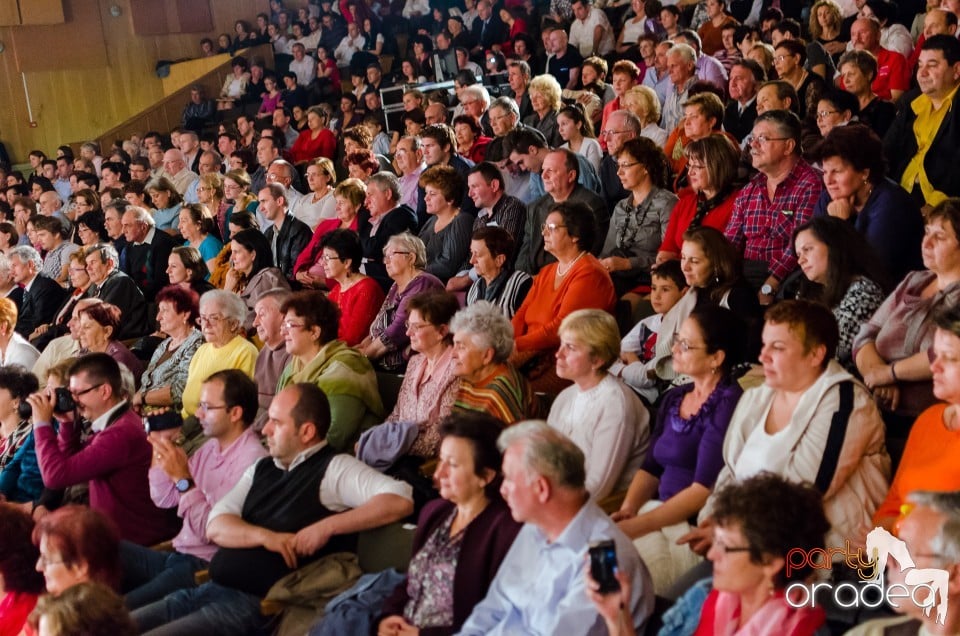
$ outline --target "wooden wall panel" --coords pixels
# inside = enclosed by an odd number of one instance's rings
[[[61,24],[65,22],[64,0],[20,0],[20,11],[22,24],[27,25],[52,25]]]
[[[0,26],[20,25],[21,21],[18,0],[0,0]]]
[[[104,40],[100,12],[96,4],[82,0],[65,0],[64,8],[69,19],[68,23],[43,26],[25,26],[12,28],[14,45],[19,69],[24,72],[45,71],[68,68],[104,68],[107,64],[107,52]],[[26,7],[28,3],[22,2],[20,7]],[[24,9],[23,14],[25,20],[27,14]]]

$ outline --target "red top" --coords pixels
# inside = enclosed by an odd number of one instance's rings
[[[332,287],[327,297],[340,307],[341,313],[338,337],[350,346],[356,346],[369,334],[370,326],[376,317],[384,301],[385,297],[381,287],[374,278],[364,277],[352,286],[346,292],[342,292],[339,283],[332,281]]]
[[[337,143],[336,137],[330,129],[322,128],[314,140],[312,131],[308,129],[300,133],[290,150],[291,159],[295,163],[305,162],[320,157],[333,159]]]
[[[492,138],[484,136],[476,138],[469,152],[464,157],[476,164],[484,161],[487,147],[492,140]]]
[[[10,591],[6,593],[0,600],[0,634],[9,635],[20,634],[22,629],[29,626],[26,623],[29,614],[33,611],[39,596],[27,593],[18,593]],[[28,629],[28,633],[32,635],[33,631]]]
[[[679,255],[682,247],[683,235],[688,229],[696,213],[697,194],[689,188],[681,191],[679,199],[670,215],[664,238],[659,250]],[[706,214],[702,221],[703,226],[711,227],[723,232],[732,213],[734,201],[738,191],[734,191],[724,200]]]
[[[298,256],[294,265],[294,274],[301,272],[300,271],[307,270],[313,266],[319,257],[320,253],[320,246],[324,237],[329,233],[339,228],[342,221],[338,218],[322,220],[317,226],[310,241]],[[356,232],[358,227],[358,221],[356,216],[347,229]],[[312,196],[312,194],[308,194],[304,196]]]

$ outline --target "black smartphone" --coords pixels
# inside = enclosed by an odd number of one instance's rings
[[[182,419],[180,413],[171,409],[162,413],[149,415],[145,418],[147,426],[147,432],[168,430],[182,426]]]
[[[617,567],[616,544],[612,539],[591,543],[589,548],[591,576],[599,585],[599,593],[604,594],[620,591],[620,585],[615,576]]]

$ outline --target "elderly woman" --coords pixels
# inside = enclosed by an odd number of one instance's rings
[[[480,123],[474,118],[468,115],[460,115],[453,119],[453,127],[457,143],[457,154],[475,164],[484,161],[487,147],[493,139],[484,135]]]
[[[960,200],[948,199],[935,207],[926,217],[926,226],[921,253],[926,270],[911,272],[891,293],[869,321],[863,325],[853,344],[854,359],[866,385],[871,388],[885,413],[889,437],[902,440],[913,420],[934,402],[932,390],[929,352],[933,342],[934,328],[930,318],[940,306],[953,306],[960,298],[960,244],[957,233],[960,226]]]
[[[533,78],[528,87],[531,105],[534,112],[523,120],[523,123],[539,130],[545,137],[550,147],[559,147],[563,141],[558,131],[557,117],[561,104],[561,86],[554,76],[543,74]]]
[[[6,503],[23,504],[25,512],[31,513],[44,487],[36,455],[32,421],[20,415],[19,406],[32,393],[37,391],[39,385],[35,376],[21,365],[0,365],[0,494]]]
[[[480,301],[457,313],[450,325],[454,334],[453,343],[454,372],[461,380],[461,387],[454,406],[454,411],[478,411],[493,415],[506,424],[510,424],[539,415],[539,404],[528,382],[508,360],[513,347],[513,328],[509,321],[496,306],[488,302]]]
[[[679,191],[687,185],[688,176],[686,172],[687,157],[684,151],[688,144],[715,134],[722,134],[721,129],[724,117],[724,106],[719,97],[709,91],[691,96],[683,105],[683,117],[679,125],[671,133],[663,148],[674,176],[674,190]],[[737,143],[736,138],[730,137],[732,143]]]
[[[831,525],[827,545],[862,544],[870,527],[871,517],[887,491],[891,463],[884,442],[885,427],[870,392],[834,360],[838,336],[836,322],[829,308],[808,301],[786,300],[767,309],[760,360],[765,378],[764,385],[746,391],[736,407],[724,443],[725,465],[717,479],[716,490],[766,471],[795,482],[813,482],[824,495],[823,506]],[[710,541],[716,521],[712,516],[716,500],[713,496],[702,510],[700,526],[680,539],[702,554]],[[828,437],[841,440],[839,444],[827,443]]]
[[[842,86],[857,98],[859,105],[859,112],[858,119],[869,127],[879,136],[884,136],[896,117],[896,106],[891,102],[880,98],[877,94],[873,92],[872,85],[878,74],[878,63],[874,55],[867,51],[852,50],[843,54],[837,66],[842,80]]]
[[[429,218],[419,233],[420,239],[424,242],[426,249],[426,272],[435,276],[445,283],[458,272],[459,268],[468,258],[473,219],[470,215],[460,213],[459,207],[464,195],[466,184],[464,179],[452,166],[438,165],[429,168],[423,172],[419,179],[419,185],[424,191],[425,208]]]
[[[184,239],[183,247],[192,247],[198,251],[209,269],[214,266],[217,256],[224,246],[215,235],[215,220],[207,214],[205,208],[198,204],[189,204],[180,208],[178,228],[180,234]]]
[[[422,241],[408,232],[390,237],[383,251],[387,274],[393,281],[385,300],[371,326],[369,335],[358,345],[359,351],[372,360],[377,361],[378,366],[387,371],[399,371],[404,368],[409,357],[409,338],[406,333],[406,322],[408,318],[407,304],[410,298],[423,291],[444,289],[443,283],[434,276],[424,271],[426,264],[426,249]]]
[[[81,355],[98,352],[107,354],[118,362],[122,367],[126,367],[133,376],[137,387],[144,368],[143,363],[121,342],[116,339],[122,319],[121,310],[115,305],[103,302],[89,306],[79,312],[79,341]]]
[[[300,133],[290,150],[290,156],[295,164],[305,164],[320,157],[324,157],[332,160],[336,151],[337,139],[333,132],[327,127],[328,117],[325,111],[318,106],[311,106],[307,111],[307,129]]]
[[[662,594],[679,575],[695,565],[700,559],[685,546],[677,546],[676,539],[690,530],[688,520],[694,517],[706,502],[723,464],[722,450],[725,433],[742,391],[733,377],[734,367],[744,359],[742,323],[731,311],[720,307],[706,306],[691,313],[672,340],[674,370],[691,381],[665,393],[658,412],[650,453],[634,476],[620,510],[612,515],[622,530],[633,539],[650,572],[657,592]]]
[[[554,206],[549,213],[542,229],[545,250],[554,256],[558,261],[547,265],[535,276],[532,288],[512,320],[515,337],[515,349],[510,359],[513,364],[524,369],[526,375],[530,378],[535,391],[557,393],[570,383],[555,376],[554,355],[560,344],[558,332],[561,321],[569,314],[578,309],[592,308],[612,310],[616,300],[614,286],[606,269],[588,250],[594,244],[595,220],[594,213],[580,203],[564,202]]]
[[[385,292],[389,290],[392,283],[385,266],[386,254],[385,249],[390,238],[397,234],[415,231],[417,224],[416,213],[408,207],[400,204],[400,191],[399,182],[395,176],[381,171],[370,178],[367,184],[365,208],[360,210],[358,220],[358,232],[363,247],[364,273],[372,277],[380,283]],[[421,268],[426,265],[424,252]]]
[[[258,353],[256,347],[245,339],[243,325],[247,312],[247,307],[243,300],[234,293],[221,290],[213,290],[204,294],[200,299],[198,323],[205,341],[190,360],[186,383],[180,398],[183,405],[182,416],[186,418],[194,414],[198,408],[202,382],[214,372],[231,368],[238,369],[246,373],[252,378]]]
[[[803,277],[796,295],[797,298],[821,302],[832,310],[837,321],[839,332],[837,359],[844,367],[852,371],[855,367],[852,357],[853,342],[862,325],[867,322],[883,301],[886,295],[881,263],[864,239],[850,224],[838,218],[819,216],[798,227],[794,234],[793,245]]]
[[[941,309],[932,319],[936,326],[931,366],[934,396],[941,402],[930,407],[919,416],[910,430],[903,456],[886,497],[874,515],[874,523],[894,532],[897,524],[909,511],[908,495],[919,490],[946,492],[960,490],[960,472],[954,459],[959,446],[960,419],[957,414],[960,403],[960,383],[955,376],[960,345],[960,312],[956,306]]]
[[[649,283],[649,267],[656,262],[658,248],[664,240],[670,215],[679,198],[668,189],[667,179],[669,170],[664,152],[650,140],[643,137],[627,141],[617,156],[617,174],[624,188],[631,194],[618,203],[613,211],[608,231],[600,255],[600,265],[609,272],[619,297],[643,283]]]
[[[869,129],[860,125],[853,124],[834,129],[816,149],[823,168],[824,189],[814,209],[814,216],[828,215],[846,220],[862,234],[868,243],[887,265],[889,274],[896,280],[901,280],[910,272],[921,268],[920,246],[923,240],[923,217],[915,200],[894,181],[886,177],[881,140]]]
[[[171,408],[176,411],[182,410],[182,395],[186,385],[190,360],[203,343],[203,337],[196,325],[199,314],[199,296],[192,290],[174,284],[159,290],[155,300],[158,306],[157,319],[161,332],[167,336],[156,348],[142,376],[139,392],[133,398],[133,406],[144,413],[161,408]]]
[[[13,635],[20,634],[40,595],[44,590],[44,577],[36,568],[39,552],[33,543],[31,537],[34,524],[29,512],[22,511],[13,506],[0,506],[0,525],[4,532],[4,539],[0,547],[0,633]]]
[[[168,178],[161,176],[150,181],[147,185],[146,189],[156,209],[153,213],[156,229],[176,236],[180,209],[183,202],[182,197],[173,184]]]
[[[308,225],[314,232],[322,222],[329,220],[337,220],[337,204],[334,186],[336,182],[336,176],[333,162],[324,156],[310,161],[306,168],[306,178],[310,191],[307,195],[300,198],[289,208],[291,214]]]
[[[838,88],[828,88],[822,94],[816,108],[816,121],[821,137],[826,137],[834,128],[847,125],[857,118],[860,110],[858,100],[853,94]]]
[[[362,181],[355,179],[346,179],[338,185],[334,191],[335,217],[318,222],[310,241],[297,258],[294,265],[295,278],[303,286],[309,288],[321,288],[326,286],[325,262],[322,258],[322,244],[325,237],[330,233],[337,230],[349,231],[356,234],[358,229],[358,215],[366,196],[366,186]],[[362,255],[354,264],[358,271],[362,264]]]
[[[166,272],[171,284],[179,286],[184,289],[194,290],[198,297],[215,287],[206,280],[210,275],[210,271],[200,253],[196,248],[188,246],[177,246],[171,251],[168,261]]]
[[[339,338],[351,346],[356,346],[369,334],[371,325],[376,318],[385,298],[383,291],[377,282],[371,278],[360,273],[362,257],[362,249],[356,233],[349,230],[337,229],[323,238],[321,260],[323,264],[325,276],[330,288],[328,298],[340,308]]]
[[[223,181],[225,200],[229,204],[222,217],[218,216],[217,220],[220,230],[220,234],[226,243],[232,234],[229,226],[233,213],[241,211],[255,212],[259,204],[256,196],[250,193],[251,179],[247,172],[242,170],[231,170],[224,175]]]
[[[710,135],[692,142],[684,149],[689,189],[683,190],[677,203],[670,214],[665,235],[657,253],[657,263],[680,257],[684,232],[702,226],[711,227],[723,232],[732,213],[733,203],[739,191],[736,186],[737,170],[740,154],[739,150],[725,135]]]
[[[664,147],[670,133],[658,125],[661,114],[661,108],[658,96],[654,90],[647,86],[635,86],[626,91],[621,101],[623,107],[636,115],[640,119],[641,125],[640,136],[650,139],[659,147]]]
[[[243,327],[249,332],[253,327],[255,305],[261,293],[277,287],[289,289],[289,284],[280,269],[273,266],[273,253],[267,239],[260,230],[250,229],[233,234],[231,238],[231,267],[226,276],[224,290],[238,294],[248,307],[248,313]]]
[[[21,365],[31,370],[40,354],[38,350],[23,337],[15,331],[18,317],[18,310],[16,304],[8,298],[2,297],[0,301],[0,366],[9,365]]]
[[[502,423],[487,414],[461,413],[445,418],[441,425],[440,460],[434,474],[441,498],[428,504],[421,513],[413,543],[413,554],[407,576],[383,605],[383,616],[379,623],[379,633],[411,633],[419,628],[423,633],[450,634],[458,632],[474,607],[485,595],[520,526],[512,517],[497,488],[501,459],[496,442]]]
[[[482,300],[498,305],[509,320],[514,316],[531,288],[533,279],[526,273],[512,268],[511,260],[515,250],[515,242],[511,234],[500,226],[488,225],[480,228],[472,234],[470,248],[470,263],[477,272],[478,278],[467,291],[466,305]]]
[[[106,230],[104,216],[103,212],[96,210],[92,210],[76,216],[77,237],[80,239],[81,247],[90,247],[99,243],[109,242],[111,240]]]
[[[44,575],[47,593],[56,596],[78,583],[97,582],[116,590],[120,584],[119,534],[114,524],[103,514],[93,509],[76,505],[68,505],[54,511],[40,519],[33,531],[33,543],[38,546],[40,555],[35,567]]]
[[[338,308],[320,292],[297,292],[284,301],[279,310],[285,317],[281,327],[287,352],[291,355],[291,359],[278,380],[277,393],[289,384],[305,382],[315,384],[324,391],[330,403],[331,423],[326,438],[329,444],[339,451],[350,449],[357,440],[361,432],[383,420],[383,410],[375,373],[369,361],[337,337],[340,317]]]
[[[649,413],[637,395],[617,378],[607,373],[607,368],[619,357],[620,345],[619,330],[612,314],[596,309],[582,309],[569,314],[560,325],[559,334],[561,344],[556,355],[556,373],[559,378],[572,381],[573,385],[561,391],[552,404],[547,420],[548,424],[566,435],[585,453],[586,486],[594,499],[599,500],[611,493],[625,490],[646,456],[650,438]]]
[[[360,180],[366,184],[370,179],[381,167],[376,155],[372,150],[366,149],[361,149],[356,151],[348,152],[344,158],[343,163],[347,170],[348,177]]]

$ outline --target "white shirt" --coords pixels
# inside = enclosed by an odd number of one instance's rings
[[[91,424],[91,430],[96,433],[102,432],[106,427],[111,415],[126,404],[126,400],[119,403],[95,419]]]
[[[0,351],[0,366],[15,365],[20,365],[29,370],[33,368],[40,356],[40,352],[24,338],[19,334],[14,331],[5,351]]]
[[[607,55],[614,49],[614,39],[612,29],[605,13],[601,10],[591,7],[586,20],[574,20],[569,33],[569,43],[578,49],[581,55],[585,58],[591,55],[594,50],[594,35],[595,27],[600,26],[605,30],[596,53],[600,55]]]
[[[295,58],[289,62],[289,70],[296,75],[298,84],[304,87],[308,86],[316,76],[316,63],[312,57],[306,55],[298,62]]]

